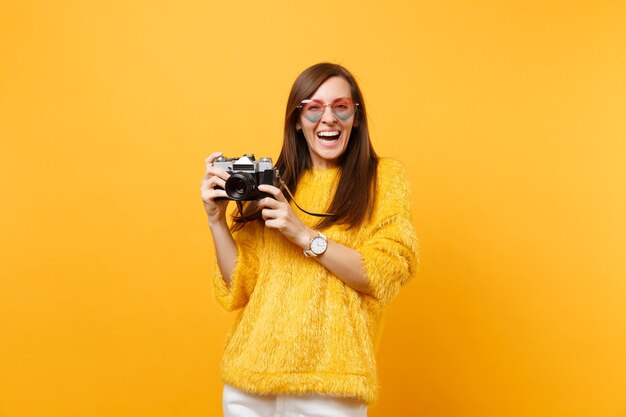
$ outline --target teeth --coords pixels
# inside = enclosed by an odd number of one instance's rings
[[[340,134],[340,132],[336,131],[323,131],[318,133],[318,136],[323,137],[332,137],[336,136]]]

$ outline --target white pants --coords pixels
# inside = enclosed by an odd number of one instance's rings
[[[286,395],[272,396],[261,396],[243,392],[229,385],[225,385],[223,393],[223,405],[224,417],[367,417],[367,405],[359,400],[317,395],[295,396]]]

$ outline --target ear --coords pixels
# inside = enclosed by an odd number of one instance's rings
[[[297,123],[296,126],[296,131],[299,132],[302,130],[302,129],[299,123]]]

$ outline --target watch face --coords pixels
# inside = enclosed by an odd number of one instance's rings
[[[316,254],[318,255],[324,253],[327,247],[327,241],[323,238],[318,236],[311,241],[311,251]]]

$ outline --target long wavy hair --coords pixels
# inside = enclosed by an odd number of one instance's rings
[[[296,129],[300,116],[299,106],[302,100],[310,98],[324,82],[330,78],[338,76],[343,78],[349,83],[353,101],[359,105],[354,115],[354,121],[346,149],[339,159],[340,176],[334,197],[327,211],[337,216],[322,218],[316,227],[322,229],[335,225],[343,225],[350,229],[357,227],[371,214],[375,198],[378,157],[373,148],[368,129],[366,109],[362,93],[353,75],[342,66],[330,63],[319,63],[304,70],[296,79],[290,92],[286,108],[283,145],[276,165],[283,180],[291,191],[295,195],[299,180],[304,171],[313,167],[309,149],[303,132]],[[247,221],[260,219],[260,212],[255,204],[245,203],[243,207],[243,212],[234,217],[234,229],[240,229]],[[291,199],[288,193],[284,193],[288,201]]]

